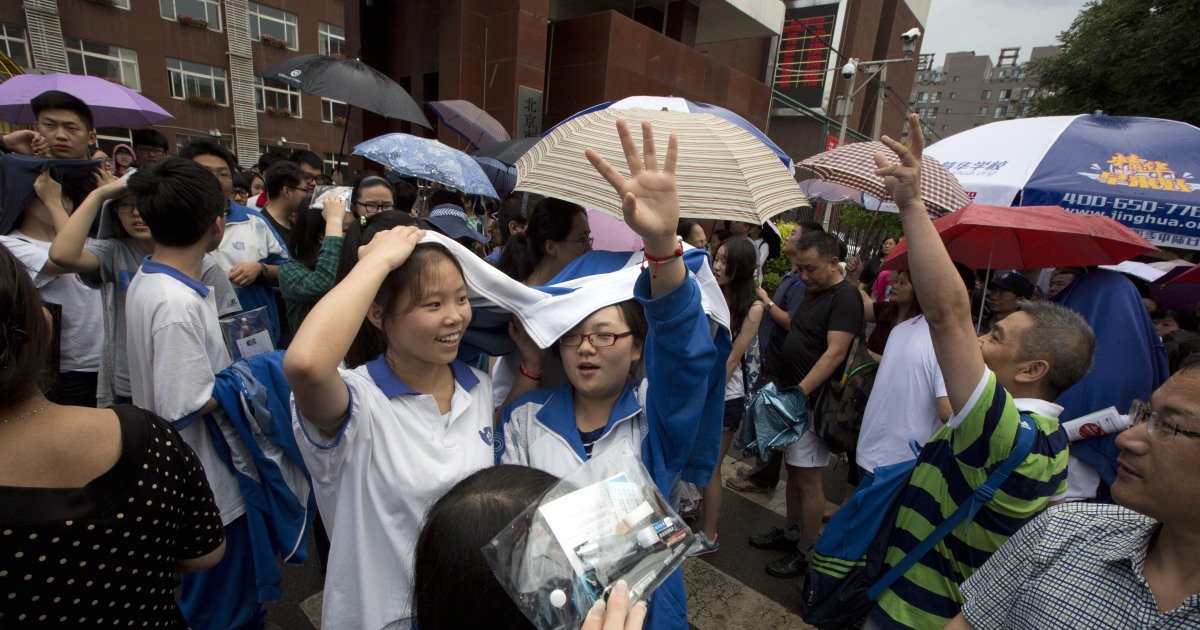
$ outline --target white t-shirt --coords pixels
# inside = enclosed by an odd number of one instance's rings
[[[212,396],[216,373],[228,367],[232,361],[219,328],[215,293],[208,287],[173,268],[147,259],[129,285],[125,310],[130,383],[133,403],[175,423],[181,435],[197,454],[203,466],[223,521],[227,525],[245,512],[244,502],[235,476],[217,454],[204,419],[196,416]],[[220,407],[212,414],[224,431],[229,426]]]
[[[217,250],[211,254],[226,273],[238,264],[245,262],[256,262],[266,259],[274,254],[284,259],[288,258],[288,250],[277,234],[258,211],[234,205],[221,242]]]
[[[19,260],[26,266],[44,302],[56,304],[62,307],[60,346],[60,372],[99,372],[104,335],[102,294],[99,290],[86,285],[76,273],[59,275],[43,273],[43,269],[48,262],[51,243],[33,239],[13,230],[9,235],[0,236],[0,242]]]
[[[856,463],[869,472],[880,466],[911,460],[915,457],[908,440],[915,440],[922,446],[943,426],[937,414],[936,398],[948,396],[934,350],[927,321],[920,315],[896,325],[890,333],[865,411],[857,445]]]
[[[350,394],[349,418],[338,435],[330,438],[300,416],[293,399],[293,430],[314,484],[318,507],[331,538],[321,622],[324,629],[409,627],[410,623],[396,624],[412,616],[411,595],[415,545],[427,511],[438,498],[459,481],[478,470],[494,465],[492,396],[491,385],[485,374],[460,362],[451,363],[456,382],[447,423],[433,396],[417,393],[399,380],[382,356],[353,370],[339,370]]]

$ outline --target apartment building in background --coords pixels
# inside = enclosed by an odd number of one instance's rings
[[[920,115],[926,136],[935,142],[956,133],[995,121],[1027,117],[1030,113],[1031,101],[1037,93],[1036,81],[1027,74],[1026,65],[1029,61],[1054,56],[1061,50],[1058,46],[1033,47],[1029,59],[1020,61],[1020,48],[1002,48],[995,64],[988,55],[979,55],[972,51],[947,53],[941,66],[933,67],[933,55],[921,55],[908,105]]]

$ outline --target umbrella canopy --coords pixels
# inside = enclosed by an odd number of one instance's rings
[[[898,164],[898,157],[881,142],[876,141],[850,144],[824,152],[801,161],[798,165],[815,173],[823,180],[843,185],[867,193],[880,200],[891,200],[891,194],[883,187],[883,179],[875,173],[877,167],[874,161],[874,154],[882,153],[894,164]],[[970,204],[970,199],[954,177],[935,159],[926,154],[922,156],[921,169],[922,198],[932,215],[939,216],[962,208]]]
[[[263,72],[257,76],[278,81],[304,93],[336,99],[385,117],[402,120],[432,128],[420,107],[402,87],[381,73],[358,60],[313,54],[296,56]]]
[[[1133,228],[1154,244],[1200,251],[1200,197],[1200,128],[1180,122],[1149,118],[1082,115],[1017,119],[987,124],[949,137],[927,147],[924,154],[938,158],[956,177],[977,203],[1000,205],[1058,205],[1072,211],[1107,215]]]
[[[818,200],[833,203],[848,203],[861,206],[863,202],[863,192],[847,186],[815,178],[799,181],[799,186],[809,200]]]
[[[1190,313],[1194,311],[1196,305],[1200,300],[1200,266],[1192,265],[1176,267],[1168,271],[1155,281],[1150,282],[1148,286],[1151,295],[1159,300],[1165,308],[1183,310]]]
[[[789,172],[794,174],[794,165],[791,158],[762,132],[751,123],[732,111],[718,106],[690,101],[679,97],[645,96],[632,96],[620,100],[603,103],[576,113],[558,125],[562,125],[576,117],[605,109],[643,109],[703,114],[710,114],[728,121],[740,127],[758,139],[776,154]]]
[[[1188,268],[1171,279],[1165,281],[1169,283],[1177,283],[1182,284],[1187,283],[1196,284],[1200,284],[1200,265],[1196,265]]]
[[[492,144],[473,153],[477,157],[485,157],[495,159],[507,165],[515,165],[518,159],[532,148],[540,139],[539,137],[530,137],[503,141]]]
[[[671,132],[678,136],[679,152],[676,175],[682,217],[735,220],[761,224],[771,217],[807,203],[798,186],[773,152],[755,137],[736,125],[713,115],[637,109],[620,110],[609,108],[576,117],[556,127],[518,161],[518,189],[566,199],[622,218],[621,201],[606,180],[598,174],[584,155],[584,149],[592,148],[627,178],[629,173],[615,124],[618,119],[625,118],[635,135],[640,133],[640,121],[651,121],[657,138],[666,138]]]
[[[493,158],[475,156],[471,156],[481,168],[498,193],[506,195],[512,192],[516,185],[517,177],[516,168]]]
[[[48,90],[58,90],[73,95],[85,102],[92,112],[95,127],[120,126],[148,126],[160,121],[174,118],[167,111],[140,94],[118,83],[95,77],[58,73],[40,75],[25,74],[11,77],[0,84],[0,119],[20,124],[32,124],[37,121],[30,104],[31,99]]]
[[[402,133],[392,133],[369,140],[354,147],[353,154],[362,156],[381,164],[386,165],[405,175],[434,181],[469,194],[477,194],[499,199],[498,194],[479,165],[467,154],[436,141]]]
[[[1068,266],[1115,264],[1156,248],[1131,230],[1096,220],[1093,216],[1073,214],[1057,206],[1027,207],[1018,208],[973,204],[934,221],[951,258],[974,269],[1029,269]],[[902,241],[883,262],[881,269],[902,269],[908,267],[907,244]]]
[[[443,124],[463,137],[476,149],[487,147],[498,142],[509,140],[510,136],[501,123],[479,107],[466,100],[448,100],[444,101],[425,101],[426,106],[433,110]]]

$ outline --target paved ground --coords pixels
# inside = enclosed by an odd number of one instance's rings
[[[780,487],[769,493],[742,493],[726,490],[719,531],[721,546],[719,552],[684,561],[683,569],[689,604],[689,621],[696,630],[774,630],[811,628],[799,618],[797,580],[781,580],[768,576],[764,570],[766,564],[778,557],[779,552],[754,549],[747,544],[747,537],[781,524],[784,496],[782,481]],[[314,562],[304,566],[284,566],[283,571],[284,600],[269,605],[269,621],[286,630],[309,630],[319,627],[322,581]],[[828,468],[825,476],[827,497],[840,499],[844,493],[845,463]],[[724,477],[732,475],[736,461],[727,457],[722,470]]]

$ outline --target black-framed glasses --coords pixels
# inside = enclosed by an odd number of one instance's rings
[[[373,215],[381,212],[393,210],[395,208],[395,204],[390,202],[355,202],[358,206],[362,207],[367,215]]]
[[[1166,420],[1160,412],[1151,410],[1148,404],[1140,400],[1134,400],[1130,406],[1129,415],[1132,424],[1146,423],[1147,433],[1161,443],[1168,443],[1178,434],[1182,434],[1188,437],[1200,438],[1200,432],[1183,429],[1176,423]]]
[[[627,331],[623,333],[614,333],[602,332],[583,334],[567,334],[562,336],[559,341],[562,346],[571,347],[580,347],[585,339],[595,348],[614,346],[619,339],[632,335],[633,331]]]
[[[575,239],[564,239],[563,242],[567,242],[581,244],[589,247],[594,244],[594,237],[590,236],[585,236]]]
[[[137,211],[136,204],[130,203],[117,203],[115,212],[119,215],[129,215]]]

